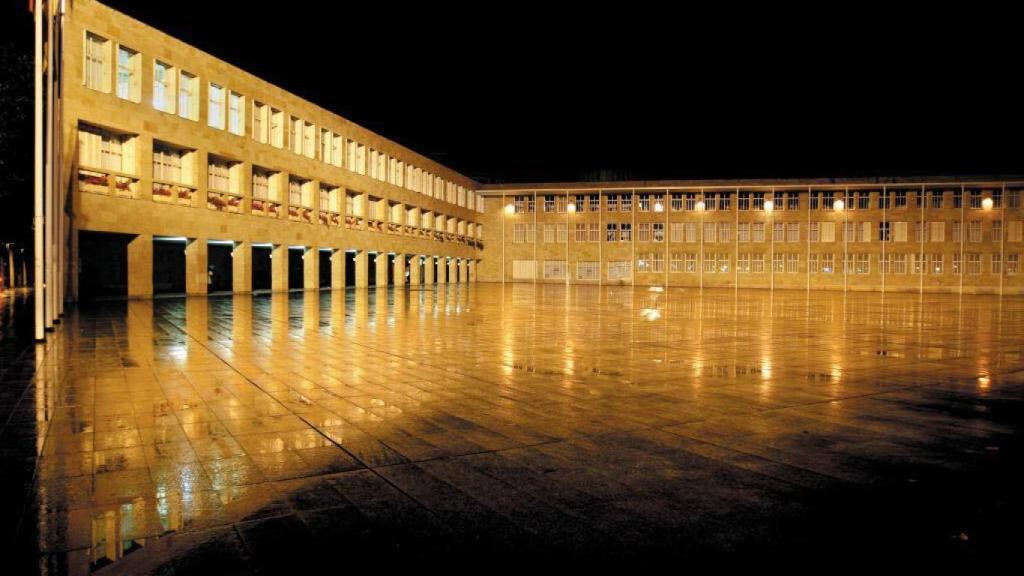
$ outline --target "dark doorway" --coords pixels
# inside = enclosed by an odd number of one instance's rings
[[[356,278],[356,269],[355,262],[356,252],[345,251],[344,255],[345,277],[345,286],[350,287],[355,286]]]
[[[323,289],[332,289],[332,280],[331,267],[332,261],[331,257],[333,252],[330,250],[320,250],[318,254],[319,262],[319,287]]]
[[[269,246],[252,246],[252,287],[254,291],[268,291],[272,289],[272,279],[271,260],[272,248]]]
[[[208,242],[208,268],[210,279],[210,283],[208,286],[208,293],[219,292],[231,292],[233,289],[233,268],[231,255],[233,250],[233,244],[224,242]]]
[[[154,295],[167,294],[183,294],[185,290],[186,259],[185,255],[186,240],[178,238],[170,238],[154,237],[153,246],[153,261],[152,274]]]
[[[405,261],[405,273],[402,279],[403,285],[409,285],[411,282],[411,277],[412,267],[415,263],[416,257],[407,255],[402,257]]]
[[[300,247],[298,248],[289,247],[288,252],[288,289],[300,289],[304,288],[304,263],[303,256],[305,253],[305,249]]]
[[[78,250],[80,262],[79,279],[79,298],[83,301],[112,297],[127,297],[127,246],[134,236],[128,235],[80,231]]]

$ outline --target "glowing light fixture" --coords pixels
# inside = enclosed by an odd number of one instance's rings
[[[773,211],[774,207],[774,205],[773,201],[769,200],[768,200],[764,202],[764,210],[768,212],[769,212]]]
[[[515,210],[514,204],[510,203],[506,205],[504,209],[506,214],[510,215],[514,214]]]
[[[992,209],[994,205],[992,198],[988,197],[987,197],[983,199],[981,204],[983,209],[987,211]]]
[[[705,204],[703,200],[701,200],[696,202],[695,209],[698,211],[704,211],[705,209]]]
[[[838,199],[834,201],[833,205],[833,209],[836,211],[841,211],[844,209],[845,205],[844,201],[842,199]]]
[[[657,212],[663,212],[664,208],[663,204],[659,201],[656,201],[654,205],[654,211]]]
[[[570,203],[569,203],[567,208],[568,212],[573,213],[577,212],[576,211],[576,205],[574,202]]]

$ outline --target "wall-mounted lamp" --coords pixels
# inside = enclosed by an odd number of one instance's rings
[[[842,199],[838,199],[834,201],[833,205],[833,209],[836,211],[841,211],[845,208],[845,203]]]
[[[772,212],[774,208],[774,204],[772,200],[768,200],[764,202],[764,210],[767,212]]]

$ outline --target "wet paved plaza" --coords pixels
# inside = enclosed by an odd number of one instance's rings
[[[407,290],[363,290],[99,303],[71,310],[44,346],[26,342],[28,302],[0,296],[0,439],[5,497],[0,521],[17,573],[301,573],[323,564],[415,562],[503,566],[533,562],[652,566],[665,561],[752,562],[798,558],[851,562],[888,558],[920,564],[993,559],[1019,542],[1021,428],[1024,423],[1024,298],[829,292],[825,293],[479,284]]]

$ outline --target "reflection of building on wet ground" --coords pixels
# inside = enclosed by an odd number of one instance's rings
[[[313,562],[348,552],[387,554],[395,559],[577,559],[582,562],[725,558],[732,554],[879,555],[896,552],[938,559],[1001,551],[1014,538],[1019,449],[1023,302],[1011,297],[789,291],[473,284],[431,290],[381,289],[106,302],[74,310],[41,348],[8,335],[4,361],[4,444],[8,478],[29,467],[22,491],[21,538],[40,554],[39,566],[79,574],[105,565],[108,572],[141,573],[172,566],[185,574],[212,565],[243,570],[311,569]],[[873,536],[870,551],[861,547],[867,529]]]

